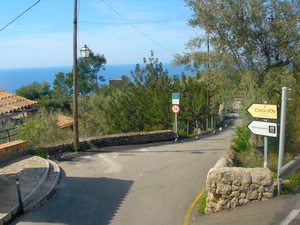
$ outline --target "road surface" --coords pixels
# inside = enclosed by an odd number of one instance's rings
[[[230,127],[216,135],[190,139],[176,143],[170,142],[141,145],[101,148],[101,152],[86,152],[66,156],[63,161],[58,162],[63,174],[59,187],[54,196],[43,206],[26,214],[12,224],[26,225],[30,224],[39,225],[45,224],[92,225],[144,225],[182,225],[188,208],[195,198],[205,186],[206,176],[209,170],[229,146],[234,131]]]

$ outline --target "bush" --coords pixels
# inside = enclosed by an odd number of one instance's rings
[[[249,140],[251,135],[249,130],[245,127],[242,126],[238,127],[237,127],[235,131],[236,135],[232,140],[231,148],[237,152],[248,151],[251,149],[251,145]]]
[[[41,146],[62,142],[70,139],[70,132],[65,132],[60,129],[57,124],[57,113],[51,113],[47,112],[43,109],[41,109],[36,117],[28,119],[24,125],[19,128],[19,138],[27,141],[29,149],[34,150]]]
[[[300,172],[298,171],[299,172],[295,172],[291,175],[289,177],[286,181],[287,182],[283,182],[282,187],[281,194],[287,194],[293,191],[299,187],[300,185]]]

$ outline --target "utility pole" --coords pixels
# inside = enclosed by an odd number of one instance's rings
[[[210,51],[209,40],[209,31],[207,31],[207,41],[206,39],[207,45],[207,53],[211,52]],[[206,92],[207,96],[207,109],[209,109],[209,95],[208,84],[207,86],[207,94]],[[209,128],[209,115],[207,115],[206,120],[206,130],[210,129]],[[209,70],[210,66],[209,61],[207,64],[207,67]],[[212,126],[211,128],[213,128]]]
[[[79,148],[79,141],[78,122],[78,83],[77,78],[78,73],[77,58],[77,12],[77,0],[74,0],[74,12],[73,31],[73,118],[74,122],[73,129],[74,134],[73,139],[74,149],[76,152]]]

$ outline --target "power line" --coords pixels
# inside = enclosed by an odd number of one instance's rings
[[[135,29],[137,31],[157,45],[166,50],[172,53],[173,54],[175,54],[175,52],[164,46],[158,42],[156,41],[146,34],[133,24],[131,23],[124,17],[112,7],[104,0],[102,0],[105,4],[106,5],[113,11],[129,25]]]
[[[132,23],[130,24],[137,25],[152,24],[159,23],[163,23],[172,21],[176,21],[186,19],[190,17],[180,17],[178,18],[168,19],[162,20],[150,21],[138,22]],[[128,22],[122,23],[105,22],[100,22],[84,21],[78,21],[82,23],[92,24],[109,25],[128,25]]]
[[[31,6],[18,16],[6,25],[0,29],[0,32],[6,28],[22,16],[36,5],[41,1],[39,0]]]

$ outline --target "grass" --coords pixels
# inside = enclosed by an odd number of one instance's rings
[[[262,151],[261,151],[253,149],[250,150],[238,152],[237,157],[237,161],[239,162],[239,166],[249,168],[259,167],[263,167],[264,161],[264,156]],[[268,164],[268,168],[273,172],[277,172],[278,166],[278,154],[273,151],[269,151],[267,160]],[[294,158],[294,155],[290,153],[285,153],[284,158],[284,164],[285,164]]]
[[[238,152],[237,157],[238,163],[239,161],[239,166],[244,167],[250,168],[259,167],[263,167],[263,160],[264,162],[263,154],[261,151],[255,150],[251,150]],[[298,172],[295,172],[285,180],[282,184],[281,194],[284,195],[290,193],[300,186],[300,171],[296,171]],[[274,171],[274,175],[275,179],[277,177],[278,163],[278,154],[272,151],[268,151],[268,167],[273,173]],[[294,158],[293,154],[289,153],[285,153],[284,158],[284,164],[285,164]]]
[[[200,198],[199,203],[198,213],[201,215],[204,215],[205,213],[206,202],[207,194],[205,194]]]
[[[282,183],[281,194],[284,195],[285,195],[292,192],[298,188],[299,188],[300,184],[300,171],[296,171],[298,172],[295,172],[291,175],[290,175],[288,179],[287,179]]]

